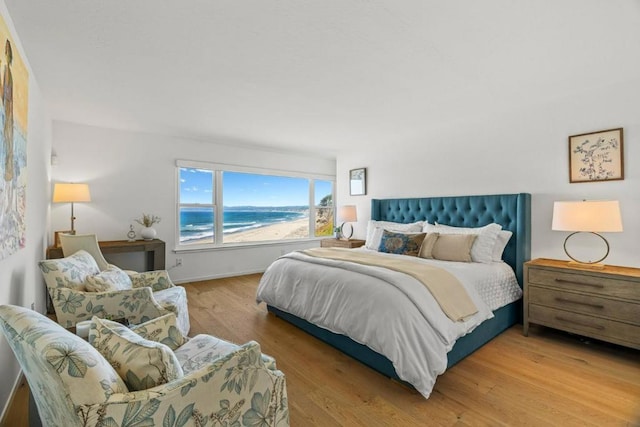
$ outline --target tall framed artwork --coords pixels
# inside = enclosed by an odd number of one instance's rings
[[[349,175],[350,191],[350,195],[366,195],[366,168],[359,168],[350,170]]]
[[[601,181],[624,180],[623,149],[623,128],[617,128],[582,134],[569,136],[569,163],[570,183],[592,182]]]
[[[28,89],[29,77],[27,68],[20,55],[3,17],[0,14],[0,95],[1,99],[0,114],[0,259],[6,258],[25,246],[26,234],[26,216],[27,155],[28,103]]]

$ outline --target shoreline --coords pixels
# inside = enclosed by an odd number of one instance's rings
[[[291,239],[309,237],[308,229],[309,217],[290,221],[267,225],[252,229],[225,234],[223,236],[223,243],[235,243],[254,242]],[[211,243],[211,238],[202,238],[188,241],[180,244],[185,246],[206,243]]]

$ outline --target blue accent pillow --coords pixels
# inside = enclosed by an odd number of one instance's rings
[[[378,252],[382,252],[414,256],[418,256],[423,241],[427,233],[408,233],[392,232],[384,229]]]

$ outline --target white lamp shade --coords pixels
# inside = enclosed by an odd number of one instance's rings
[[[84,202],[90,202],[91,200],[89,188],[88,184],[76,183],[57,183],[54,185],[53,198],[53,203]]]
[[[357,213],[356,206],[354,205],[345,205],[339,208],[338,215],[339,219],[344,222],[356,222],[357,220]]]
[[[586,201],[564,201],[554,202],[552,225],[552,230],[560,231],[583,232],[623,232],[620,209],[618,201]]]

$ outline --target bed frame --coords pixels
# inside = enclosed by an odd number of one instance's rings
[[[420,221],[436,222],[452,226],[479,227],[495,222],[502,225],[503,229],[514,232],[503,254],[503,260],[512,267],[521,288],[523,283],[523,263],[530,259],[531,225],[531,195],[526,193],[514,194],[392,199],[373,199],[371,203],[371,219],[404,223]],[[358,343],[343,335],[333,333],[296,316],[268,305],[269,311],[385,375],[392,378],[399,379],[390,360],[366,346]],[[494,311],[495,317],[484,322],[471,333],[458,339],[452,349],[447,355],[449,368],[522,319],[522,304],[519,300]]]

